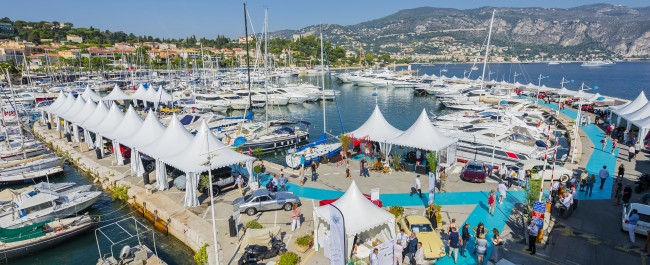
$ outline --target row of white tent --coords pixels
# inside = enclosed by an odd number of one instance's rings
[[[244,162],[250,176],[252,176],[252,164],[254,158],[237,152],[224,145],[210,130],[204,121],[194,136],[185,128],[174,114],[168,126],[164,126],[151,110],[143,121],[130,105],[125,114],[113,101],[109,108],[101,99],[96,103],[92,100],[85,100],[83,95],[76,98],[72,95],[66,95],[61,92],[57,99],[45,110],[48,114],[48,120],[55,118],[58,131],[63,122],[65,132],[70,133],[71,126],[74,141],[80,142],[79,127],[84,130],[84,138],[90,148],[99,147],[103,154],[104,139],[112,141],[115,162],[119,165],[124,165],[120,146],[131,148],[131,171],[138,176],[142,176],[145,170],[141,159],[143,154],[155,160],[157,185],[159,190],[167,189],[169,185],[166,176],[165,165],[171,166],[185,173],[186,181],[185,205],[189,207],[198,206],[196,195],[199,175],[203,172]],[[93,143],[90,132],[96,136]]]
[[[453,164],[456,159],[456,148],[457,139],[442,134],[431,122],[424,108],[417,120],[405,131],[399,130],[386,121],[377,104],[374,110],[366,122],[357,129],[346,135],[359,139],[366,139],[380,144],[382,150],[389,155],[392,145],[396,145],[414,148],[427,151],[436,152],[442,160],[438,160],[444,164]]]
[[[128,95],[121,89],[116,84],[113,89],[108,95],[102,97],[88,87],[82,92],[81,96],[85,101],[91,100],[97,102],[101,100],[108,102],[116,101],[131,100],[137,101],[138,100],[145,102],[149,102],[153,103],[157,107],[161,103],[168,103],[173,101],[172,95],[166,91],[162,87],[157,90],[152,87],[147,88],[142,84],[140,84],[134,93],[130,95]]]
[[[624,120],[627,131],[631,129],[633,125],[638,127],[639,129],[638,139],[644,139],[650,130],[650,104],[643,90],[639,94],[634,100],[624,104],[610,107],[612,114],[610,117],[616,123],[619,127]]]

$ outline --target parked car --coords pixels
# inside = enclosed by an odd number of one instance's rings
[[[628,227],[626,222],[630,216],[633,209],[638,210],[639,220],[635,229],[635,233],[638,234],[646,235],[650,229],[650,206],[648,205],[637,203],[631,203],[629,204],[625,204],[623,208],[621,224],[621,230],[627,232],[628,232]]]
[[[237,176],[232,174],[232,169],[229,167],[225,167],[212,170],[212,177],[213,195],[219,195],[225,189],[230,187],[234,185],[236,180]],[[199,185],[199,192],[206,192],[209,188],[209,184]],[[248,185],[248,179],[244,176],[244,185]],[[207,180],[207,178],[204,179]]]
[[[466,181],[473,182],[480,182],[484,183],[486,181],[486,177],[487,177],[482,164],[475,161],[469,161],[463,168],[460,175],[461,179]]]
[[[278,210],[283,209],[286,211],[290,211],[294,204],[301,205],[300,199],[291,192],[271,192],[265,189],[254,190],[251,194],[238,198],[233,201],[234,211],[238,210],[249,215],[253,215],[260,211]]]
[[[434,229],[430,222],[426,217],[418,215],[410,215],[398,218],[398,225],[400,229],[404,229],[406,234],[408,235],[412,232],[414,233],[418,240],[423,245],[425,260],[436,260],[446,255],[445,250],[445,246],[440,237],[440,233]]]
[[[550,181],[552,176],[554,180],[558,180],[564,176],[567,178],[573,176],[573,171],[569,169],[563,167],[556,164],[553,169],[553,163],[546,163],[546,167],[544,167],[545,162],[542,160],[526,160],[518,163],[512,168],[515,170],[522,168],[525,170],[530,170],[538,173],[533,173],[531,177],[533,179],[538,179],[542,176],[544,181]]]
[[[593,112],[594,110],[594,109],[593,105],[589,104],[585,105],[582,105],[582,109],[581,107],[582,111],[584,111]]]

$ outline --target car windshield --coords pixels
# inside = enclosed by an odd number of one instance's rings
[[[478,164],[468,164],[467,166],[467,170],[476,171],[481,171],[483,170],[483,166]]]
[[[432,232],[433,230],[430,224],[412,224],[411,227],[411,231],[415,233],[424,232]]]
[[[249,194],[249,195],[244,196],[244,202],[247,202],[251,200],[252,196],[252,195]]]

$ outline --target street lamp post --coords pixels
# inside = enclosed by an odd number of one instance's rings
[[[541,80],[549,77],[547,76],[543,76],[541,73],[538,78],[538,83],[537,92],[535,96],[535,100],[536,106],[539,98],[539,96],[541,85]]]

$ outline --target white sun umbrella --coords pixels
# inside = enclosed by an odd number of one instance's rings
[[[138,151],[156,160],[156,177],[159,189],[160,190],[168,189],[168,182],[166,176],[166,171],[164,163],[159,159],[161,158],[176,154],[188,146],[194,136],[184,127],[175,114],[173,114],[169,125],[165,130],[165,131],[154,143],[141,147]]]
[[[138,151],[141,147],[149,145],[155,142],[164,132],[166,128],[157,118],[152,110],[149,110],[147,116],[138,130],[130,135],[119,139],[120,143],[125,146],[131,148],[131,170],[136,176],[141,177],[144,173],[144,168],[142,164],[140,152]]]
[[[86,87],[84,91],[81,95],[85,100],[92,100],[96,102],[97,102],[102,99],[98,94],[89,87]]]
[[[98,147],[102,147],[104,142],[103,137],[104,134],[115,129],[120,123],[123,119],[124,115],[119,107],[113,102],[110,109],[108,113],[102,122],[94,127],[91,127],[88,129],[96,134],[96,144]],[[103,157],[104,155],[103,148],[101,148],[101,153]]]
[[[171,166],[185,173],[186,177],[185,206],[190,207],[198,206],[198,201],[195,193],[197,186],[200,173],[210,170],[224,167],[243,162],[247,164],[247,169],[250,176],[252,176],[252,163],[247,163],[254,161],[255,158],[242,154],[231,149],[224,145],[209,129],[205,121],[202,121],[199,129],[194,137],[186,148],[176,154],[164,157],[160,159],[163,163]],[[208,156],[211,157],[209,163],[206,163]]]
[[[108,139],[112,140],[113,147],[114,151],[114,155],[117,165],[124,165],[122,153],[120,148],[120,139],[125,138],[131,135],[137,131],[141,127],[143,122],[136,112],[130,104],[129,107],[122,120],[113,130],[104,133],[103,136]]]
[[[90,136],[90,132],[87,128],[93,127],[102,122],[108,113],[108,109],[105,104],[101,101],[97,102],[97,106],[91,115],[78,125],[84,129],[84,137],[90,149],[95,148],[94,142],[92,140]]]
[[[112,91],[106,96],[103,99],[106,101],[113,101],[128,100],[132,98],[126,94],[121,90],[117,84],[116,84]]]

